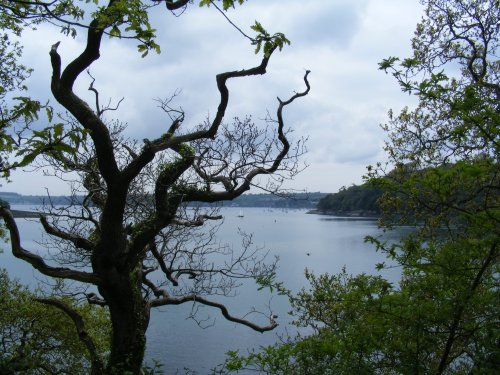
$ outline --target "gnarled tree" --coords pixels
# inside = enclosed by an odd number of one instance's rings
[[[185,117],[183,110],[172,108],[170,99],[159,102],[170,120],[167,132],[159,132],[157,138],[138,143],[126,140],[120,122],[106,121],[93,80],[89,89],[95,94],[95,110],[74,91],[74,82],[99,59],[103,35],[128,36],[141,41],[140,50],[157,49],[147,15],[151,4],[111,0],[93,14],[93,18],[86,27],[86,45],[81,54],[65,66],[57,50],[59,43],[54,44],[50,52],[52,67],[51,89],[54,97],[67,111],[65,124],[53,127],[50,132],[61,141],[53,147],[42,148],[44,159],[38,162],[51,164],[56,174],[65,178],[76,172],[80,181],[74,185],[75,193],[84,194],[84,199],[63,208],[52,207],[50,216],[43,216],[40,223],[61,252],[49,261],[24,248],[14,219],[6,207],[1,207],[0,212],[10,232],[13,255],[29,263],[44,275],[71,280],[96,287],[96,292],[87,293],[88,302],[104,305],[109,311],[112,327],[111,351],[106,364],[101,358],[94,361],[93,372],[120,374],[127,372],[138,374],[143,361],[150,310],[155,307],[193,302],[217,308],[225,318],[262,332],[271,330],[278,324],[271,320],[264,326],[233,316],[223,304],[210,299],[213,294],[229,294],[239,278],[255,278],[265,276],[274,270],[275,262],[267,265],[261,256],[246,243],[238,255],[229,248],[214,246],[212,230],[195,235],[194,231],[208,221],[222,218],[210,209],[186,210],[189,204],[221,202],[234,199],[255,185],[259,177],[275,176],[268,188],[276,191],[283,179],[293,176],[298,170],[297,157],[304,151],[302,140],[292,145],[288,138],[283,117],[284,108],[309,92],[308,72],[304,75],[305,90],[294,94],[286,100],[278,100],[276,118],[269,116],[264,129],[254,124],[251,118],[235,119],[230,125],[224,122],[230,94],[227,85],[228,80],[263,75],[274,52],[288,42],[283,34],[269,35],[258,22],[252,27],[259,35],[251,41],[264,51],[260,62],[256,67],[217,74],[216,81],[220,99],[214,118],[196,126],[182,126]],[[166,1],[168,10],[190,5],[187,1]],[[221,253],[227,256],[218,265],[210,256]],[[45,11],[52,9],[54,3],[42,5],[36,3]],[[225,9],[236,2],[223,0]],[[200,5],[217,5],[211,1],[201,1]],[[80,26],[76,21],[67,23],[68,27]]]

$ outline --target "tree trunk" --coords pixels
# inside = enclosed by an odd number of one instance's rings
[[[112,327],[111,350],[106,372],[111,375],[134,374],[140,375],[146,346],[146,332],[149,322],[149,309],[141,294],[141,275],[140,265],[130,272],[119,272],[114,266],[108,271],[105,283],[99,288],[108,305]]]
[[[128,309],[118,308],[110,308],[112,324],[112,340],[111,351],[108,366],[108,373],[113,375],[126,373],[135,374],[140,374],[146,346],[146,334],[149,318],[148,313],[144,307],[134,302]]]

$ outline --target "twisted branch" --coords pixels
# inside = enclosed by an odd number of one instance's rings
[[[80,340],[85,346],[90,354],[91,362],[91,375],[103,373],[104,366],[102,361],[98,353],[95,345],[92,339],[89,335],[85,329],[85,325],[83,319],[80,314],[69,306],[58,300],[53,299],[35,298],[35,301],[48,305],[53,306],[64,312],[73,322],[75,326],[78,336]]]
[[[10,233],[11,246],[13,255],[18,258],[23,260],[32,265],[32,266],[43,274],[48,276],[73,280],[96,285],[100,284],[100,279],[96,274],[84,272],[61,267],[53,267],[48,265],[43,258],[23,248],[21,242],[19,230],[10,210],[4,207],[0,207],[0,217],[2,217]]]
[[[201,303],[201,304],[219,309],[226,320],[241,324],[261,333],[272,330],[278,326],[278,323],[272,318],[270,318],[270,324],[265,326],[259,325],[245,319],[240,318],[232,316],[229,312],[226,306],[220,303],[208,300],[198,295],[194,294],[179,298],[166,297],[159,299],[154,300],[150,302],[150,307],[155,307],[169,305],[179,305],[184,303],[193,302]]]

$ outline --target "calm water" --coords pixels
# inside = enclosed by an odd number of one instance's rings
[[[258,208],[248,208],[243,211],[244,218],[237,217],[241,209],[235,208],[223,208],[222,213],[225,219],[218,236],[222,243],[233,243],[236,249],[240,244],[238,229],[254,234],[254,243],[269,250],[270,256],[279,255],[278,279],[295,292],[305,285],[304,269],[308,268],[316,273],[337,273],[345,266],[349,273],[367,273],[376,274],[375,263],[385,260],[382,254],[377,253],[372,245],[363,243],[366,235],[382,235],[374,220],[343,219],[307,214],[301,210],[274,210]],[[254,331],[249,328],[225,321],[218,311],[204,306],[199,312],[199,317],[206,320],[207,328],[201,328],[193,319],[186,319],[193,307],[189,305],[163,307],[153,312],[148,333],[147,358],[160,361],[166,374],[185,373],[184,366],[205,375],[213,367],[222,362],[226,351],[237,349],[244,353],[247,349],[275,343],[283,333],[295,331],[289,323],[293,319],[287,314],[289,306],[285,298],[271,295],[264,291],[258,291],[254,283],[247,283],[242,287],[238,296],[230,299],[217,299],[227,304],[232,315],[241,316],[255,309],[264,312],[268,317],[271,312],[277,315],[279,326],[275,331],[262,334]],[[32,285],[40,276],[24,263],[10,256],[7,246],[2,247],[6,250],[0,256],[0,265],[7,268],[10,274]],[[39,223],[27,220],[19,220],[25,247],[29,249],[37,248],[36,241],[40,234]],[[398,281],[399,269],[391,269],[382,274],[391,280]],[[263,315],[251,314],[246,317],[264,325],[267,321]]]

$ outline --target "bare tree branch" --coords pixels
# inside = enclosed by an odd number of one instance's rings
[[[91,304],[102,306],[107,306],[107,305],[106,301],[94,293],[87,293],[86,296],[88,303]]]
[[[270,318],[270,324],[266,326],[261,326],[247,320],[232,316],[225,305],[221,304],[193,294],[180,298],[176,298],[168,297],[150,301],[150,306],[155,307],[169,305],[178,305],[191,302],[191,303],[195,302],[199,303],[219,309],[226,320],[233,322],[244,325],[254,330],[262,333],[268,331],[272,330],[278,326],[278,323],[274,321],[274,319]]]
[[[250,189],[251,183],[254,178],[259,175],[267,175],[275,172],[286,157],[290,147],[289,143],[284,132],[283,109],[295,100],[308,94],[310,90],[310,85],[308,80],[309,70],[304,74],[304,81],[306,85],[306,89],[302,92],[295,94],[287,100],[283,101],[278,98],[279,106],[277,111],[278,121],[278,138],[282,145],[282,149],[269,168],[258,167],[249,172],[245,178],[244,182],[238,187],[234,186],[231,190],[227,190],[222,192],[204,192],[199,190],[187,192],[184,201],[189,202],[193,201],[206,202],[212,202],[228,200],[232,200],[246,191]]]
[[[64,312],[74,323],[80,341],[84,344],[87,349],[91,359],[91,375],[98,375],[103,373],[104,366],[102,360],[97,352],[96,347],[92,339],[87,333],[83,319],[79,313],[61,301],[55,299],[35,298],[35,301],[48,305],[53,306]]]
[[[33,267],[45,275],[53,277],[75,280],[96,285],[98,285],[101,281],[97,275],[90,273],[59,267],[52,267],[46,264],[43,258],[27,250],[22,247],[18,228],[10,210],[0,206],[0,216],[3,218],[10,233],[11,246],[13,255],[18,258],[30,263]]]
[[[61,59],[57,51],[58,43],[52,46],[50,53],[53,72],[51,86],[52,92],[57,101],[63,105],[79,122],[85,129],[89,130],[95,146],[96,152],[98,156],[100,172],[108,184],[113,185],[119,173],[113,151],[113,147],[108,128],[83,100],[73,93],[72,88],[74,81],[80,73],[99,57],[99,52],[100,38],[99,33],[95,34],[92,28],[89,31],[89,36],[86,50],[65,69],[61,77]]]
[[[109,110],[114,111],[118,109],[121,103],[124,99],[125,98],[121,98],[117,103],[115,107],[110,107],[111,99],[106,107],[101,107],[99,100],[99,94],[98,90],[94,87],[95,79],[92,75],[91,75],[89,70],[87,70],[87,73],[92,79],[91,83],[88,89],[88,90],[93,92],[95,96],[95,102],[96,112],[99,118],[100,117],[101,117],[103,113]]]
[[[224,219],[222,215],[213,216],[202,214],[204,215],[200,215],[193,220],[187,220],[179,219],[177,218],[173,219],[171,223],[175,225],[180,225],[188,227],[203,226],[207,220],[219,220]]]
[[[277,47],[275,46],[270,50],[268,54],[262,58],[260,65],[249,69],[221,73],[216,76],[217,85],[220,95],[220,100],[215,118],[208,129],[204,129],[194,132],[174,137],[173,136],[161,137],[146,143],[138,158],[134,160],[123,170],[123,174],[126,180],[129,181],[138,175],[147,163],[152,161],[156,153],[168,149],[173,149],[184,143],[204,138],[215,138],[215,137],[224,117],[229,101],[229,91],[226,85],[228,79],[265,74],[270,57]]]
[[[155,242],[153,241],[151,245],[150,246],[150,250],[152,254],[157,261],[160,267],[160,268],[167,278],[172,284],[174,286],[178,286],[178,280],[173,276],[172,271],[166,264],[164,259],[160,253],[159,253]],[[156,290],[156,287],[151,287],[151,289]],[[144,274],[144,278],[145,280],[145,276]]]
[[[57,228],[50,225],[47,220],[46,216],[41,216],[40,219],[46,233],[71,242],[75,245],[75,247],[83,249],[87,251],[91,251],[95,244],[89,240],[80,236],[63,231]]]

